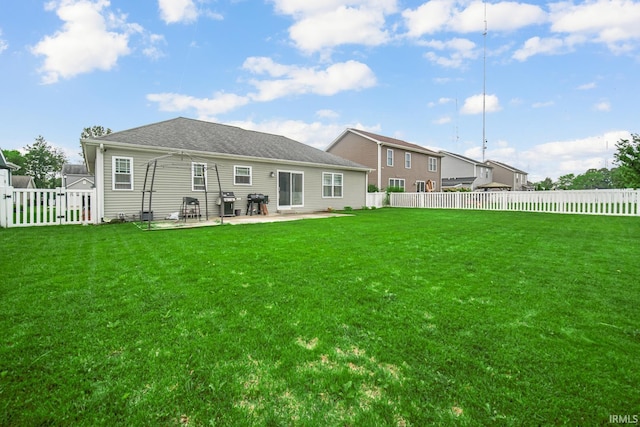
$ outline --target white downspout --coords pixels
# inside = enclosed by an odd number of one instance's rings
[[[382,171],[381,173],[382,165],[382,144],[379,142],[377,142],[377,184],[379,191],[382,191],[382,181],[381,183],[382,175]]]
[[[95,183],[97,200],[96,209],[96,218],[98,224],[104,221],[104,216],[104,153],[105,149],[103,144],[101,143],[99,147],[96,151],[95,168],[95,177],[94,175]]]

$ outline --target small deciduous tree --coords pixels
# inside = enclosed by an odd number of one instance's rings
[[[550,190],[554,188],[554,184],[551,178],[548,177],[543,180],[535,184],[535,187],[536,191],[541,191]]]
[[[84,128],[81,134],[81,139],[84,139],[93,138],[105,135],[112,133],[111,129],[96,125],[91,127]]]
[[[565,174],[567,175],[560,176],[557,181],[556,186],[558,189],[564,190],[568,190],[573,188],[573,182],[575,178],[575,174]]]
[[[61,170],[62,166],[66,161],[66,157],[63,152],[56,148],[50,146],[48,142],[41,136],[38,136],[33,144],[26,147],[25,162],[25,170],[26,174],[32,176],[37,188],[54,188],[56,185],[56,176]]]
[[[99,137],[105,135],[112,133],[111,129],[102,127],[104,126],[95,125],[93,126],[84,128],[80,136],[81,140]],[[83,157],[82,146],[79,155],[81,158]]]
[[[640,188],[640,134],[631,134],[632,138],[631,140],[625,139],[620,139],[616,144],[617,151],[614,155],[615,162],[618,166],[621,182],[625,188]]]

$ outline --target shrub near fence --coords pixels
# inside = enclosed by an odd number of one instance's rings
[[[461,209],[515,211],[553,213],[635,216],[640,216],[640,190],[619,189],[617,190],[581,190],[559,191],[521,192],[502,191],[496,192],[473,192],[469,193],[457,192],[407,193],[390,193],[390,206],[395,207],[426,208]],[[373,197],[385,193],[369,193],[368,206],[374,206],[379,207],[379,199]]]

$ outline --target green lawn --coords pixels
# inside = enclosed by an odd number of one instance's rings
[[[0,304],[0,425],[147,425],[203,426],[257,425],[352,426],[499,425],[607,425],[611,415],[640,415],[640,218],[387,208],[354,212],[354,216],[275,223],[145,232],[130,224],[0,229],[1,258]]]

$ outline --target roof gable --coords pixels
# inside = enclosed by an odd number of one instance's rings
[[[470,163],[474,165],[481,165],[484,167],[492,168],[492,166],[475,160],[465,156],[460,155],[456,153],[449,152],[442,150],[440,152],[445,155],[448,156],[453,157],[466,162]]]
[[[434,151],[427,149],[427,148],[398,139],[376,134],[370,132],[352,128],[348,128],[346,132],[350,132],[361,136],[374,142],[386,145],[394,146],[404,148],[408,150],[422,153],[430,155],[436,157],[442,157],[442,155]]]
[[[166,148],[227,155],[318,164],[351,168],[366,169],[365,167],[356,163],[283,136],[248,130],[233,126],[180,117],[169,120],[109,134],[91,140],[103,143],[112,142],[154,148]]]
[[[86,165],[82,164],[64,164],[62,170],[62,174],[65,175],[65,174],[70,175],[89,175]]]
[[[487,164],[491,163],[496,165],[505,169],[507,169],[515,173],[523,174],[527,174],[527,172],[518,169],[506,164],[493,160],[487,160],[486,162]]]
[[[12,178],[12,186],[15,188],[35,188],[35,183],[33,177],[24,175],[13,175]]]

